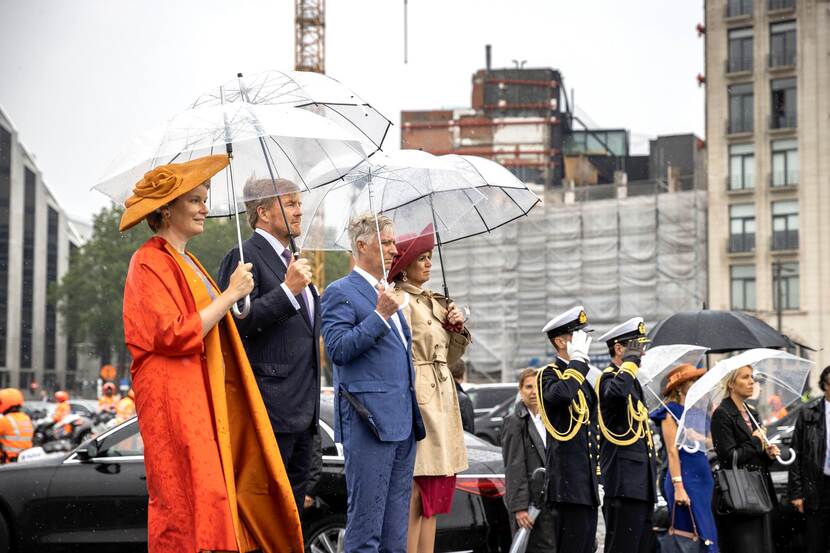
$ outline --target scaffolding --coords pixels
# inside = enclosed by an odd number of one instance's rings
[[[575,198],[588,198],[598,188],[547,193],[544,202],[526,217],[488,234],[452,244],[445,248],[446,276],[456,304],[470,306],[471,317],[469,325],[475,339],[466,354],[470,381],[512,381],[521,368],[550,362],[554,350],[540,330],[551,317],[579,303],[585,307],[596,338],[616,324],[634,316],[642,316],[649,327],[674,312],[701,308],[706,298],[706,190],[693,189],[669,192],[664,182],[652,181],[611,186],[611,198],[576,202]],[[591,352],[593,365],[605,366],[609,358],[605,344],[593,343]]]

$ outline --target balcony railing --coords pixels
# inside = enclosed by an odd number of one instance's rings
[[[768,10],[771,11],[783,10],[787,10],[795,8],[796,2],[795,0],[768,0]]]
[[[797,56],[795,51],[788,51],[786,52],[776,52],[768,55],[768,68],[781,68],[796,67]]]
[[[769,128],[774,130],[783,129],[793,129],[797,128],[797,115],[794,113],[786,113],[782,114],[774,114],[769,117]]]
[[[772,233],[771,248],[773,251],[788,250],[795,250],[799,248],[799,235],[798,230],[788,230],[784,231],[775,231]]]
[[[769,176],[769,181],[770,187],[775,188],[792,187],[798,185],[799,175],[798,170],[792,170],[788,171],[773,171]]]
[[[748,133],[753,132],[754,128],[753,122],[752,118],[748,118],[744,119],[737,119],[731,120],[727,122],[727,134]]]
[[[727,191],[732,192],[746,192],[754,190],[754,185],[751,181],[749,182],[742,182],[742,180],[747,181],[751,179],[742,179],[740,175],[730,175],[726,177],[726,185]]]
[[[735,56],[728,59],[726,63],[726,73],[729,74],[741,72],[751,72],[753,68],[753,59],[752,55],[746,55],[744,56]]]
[[[744,233],[742,234],[732,234],[729,238],[729,253],[743,253],[755,251],[755,233]]]

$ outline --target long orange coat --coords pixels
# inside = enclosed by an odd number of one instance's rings
[[[141,435],[144,442],[149,501],[148,518],[148,540],[150,553],[196,552],[204,550],[252,551],[259,548],[265,553],[302,552],[303,544],[298,514],[271,425],[233,320],[229,314],[202,339],[199,311],[211,302],[206,286],[189,264],[164,240],[155,236],[139,248],[131,260],[124,293],[124,323],[126,342],[134,360],[131,369]]]

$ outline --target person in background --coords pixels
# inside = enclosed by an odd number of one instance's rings
[[[597,413],[597,399],[592,383],[588,380],[590,339],[588,333],[588,318],[582,305],[578,305],[551,319],[542,329],[556,352],[556,360],[539,371],[537,386],[540,390],[540,415],[548,434],[546,465],[548,479],[547,502],[554,515],[553,540],[559,551],[578,553],[592,553],[595,548],[599,501],[598,487],[599,443],[596,425]]]
[[[805,553],[823,553],[830,550],[830,437],[828,419],[830,415],[830,364],[821,371],[818,384],[823,396],[800,409],[793,433],[790,446],[796,455],[796,459],[789,468],[787,496],[796,510],[805,515],[807,546]]]
[[[779,452],[778,446],[765,444],[765,432],[751,419],[760,420],[757,412],[745,403],[754,395],[753,370],[751,366],[744,366],[729,374],[724,380],[725,397],[713,413],[711,423],[711,435],[720,466],[761,471],[769,493],[774,503],[776,497],[769,469]],[[772,533],[772,512],[764,515],[716,515],[719,548],[722,553],[773,553],[774,549]],[[737,467],[733,467],[733,454],[737,454]],[[752,416],[747,412],[752,409]]]
[[[683,413],[686,395],[689,389],[707,370],[703,368],[698,369],[689,364],[681,364],[668,373],[662,393],[665,399],[665,405],[658,408],[651,415],[651,419],[661,428],[668,464],[668,468],[663,485],[663,493],[670,510],[670,521],[674,510],[673,520],[675,529],[691,533],[696,528],[709,552],[714,553],[718,551],[717,534],[712,507],[712,497],[714,486],[714,481],[705,450],[693,453],[674,447],[678,426],[677,422]]]
[[[125,396],[118,401],[115,411],[116,417],[116,422],[119,424],[131,418],[136,415],[135,398],[135,394],[132,388],[130,388]]]
[[[303,512],[307,509],[311,508],[315,503],[317,491],[317,486],[319,485],[322,473],[322,443],[319,431],[313,436],[310,468],[308,471],[308,477],[304,499]]]
[[[62,420],[71,413],[71,406],[69,402],[70,396],[66,391],[60,390],[54,393],[54,398],[57,403],[57,405],[52,417],[56,426],[60,425]]]
[[[121,399],[116,393],[116,386],[111,382],[105,382],[102,388],[102,394],[98,400],[98,412],[116,412],[116,407]]]
[[[149,552],[251,551],[300,553],[303,549],[300,521],[270,422],[230,310],[233,305],[250,293],[254,285],[250,264],[238,264],[226,289],[220,290],[197,259],[186,249],[189,241],[204,231],[211,177],[229,165],[228,155],[214,155],[156,167],[144,175],[128,198],[119,229],[123,232],[145,220],[154,233],[131,257],[125,284],[123,311],[125,341],[133,361],[130,370],[143,443],[149,501],[147,528]]]
[[[655,538],[652,528],[653,507],[656,500],[656,472],[653,443],[643,389],[637,377],[646,339],[646,329],[642,317],[634,317],[608,331],[599,340],[606,343],[612,364],[602,372],[598,386],[598,423],[601,432],[600,465],[604,493],[603,510],[606,526],[605,553],[647,553],[655,548]]]
[[[461,357],[453,363],[449,365],[449,369],[453,377],[457,394],[463,430],[471,434],[475,434],[475,425],[474,408],[472,400],[463,388],[462,385],[465,380],[466,370],[466,363]]]
[[[454,381],[451,377],[448,365],[461,358],[471,340],[470,332],[464,327],[464,317],[460,310],[444,296],[424,288],[431,277],[434,237],[431,224],[417,236],[399,239],[396,244],[398,255],[389,272],[389,278],[395,282],[396,295],[412,334],[412,353],[415,372],[415,393],[426,430],[426,439],[418,441],[410,507],[407,552],[412,553],[430,553],[434,550],[437,516],[450,512],[455,491],[456,475],[468,467],[460,410]]]
[[[31,420],[22,410],[24,399],[22,392],[14,388],[0,389],[0,464],[5,464],[16,462],[20,453],[24,450],[32,447],[33,427]]]
[[[311,270],[308,260],[294,257],[290,248],[292,237],[299,237],[302,223],[302,205],[300,188],[288,179],[252,179],[244,185],[244,197],[253,199],[245,203],[248,222],[253,231],[250,238],[243,243],[244,259],[252,265],[254,289],[250,295],[251,311],[247,317],[235,320],[270,419],[298,508],[302,513],[312,455],[313,440],[318,428],[320,396],[320,361],[319,357],[320,317],[319,295],[311,280]],[[239,249],[235,246],[226,254],[219,269],[220,287],[227,284],[240,259]]]
[[[519,375],[518,386],[521,401],[516,407],[516,411],[506,417],[501,437],[503,459],[505,466],[505,503],[510,514],[509,521],[514,534],[521,528],[531,529],[527,549],[527,553],[543,553],[568,551],[568,549],[557,549],[554,514],[547,504],[537,505],[541,510],[534,522],[530,517],[528,511],[532,498],[533,489],[531,483],[533,472],[540,467],[545,467],[547,442],[551,439],[544,426],[539,411],[539,398],[536,381],[538,370],[526,367]]]

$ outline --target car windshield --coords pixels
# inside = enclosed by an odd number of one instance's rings
[[[476,410],[477,409],[490,409],[506,401],[517,393],[517,387],[511,386],[500,387],[474,388],[467,392]]]

